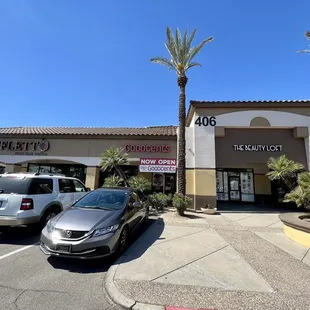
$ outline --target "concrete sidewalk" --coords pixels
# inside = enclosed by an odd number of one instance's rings
[[[310,309],[310,301],[308,297],[308,289],[310,285],[310,256],[309,249],[304,248],[289,240],[283,235],[281,225],[277,214],[241,214],[225,213],[221,215],[208,216],[200,214],[189,213],[188,218],[180,218],[173,211],[165,214],[150,227],[109,270],[106,280],[106,289],[112,300],[125,309],[162,309],[166,306],[174,306],[198,308],[208,308],[228,310],[235,309]],[[150,305],[159,305],[154,308]]]

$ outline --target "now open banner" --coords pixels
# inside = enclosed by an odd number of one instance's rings
[[[157,173],[155,172],[162,173],[176,173],[177,162],[176,159],[162,158],[140,158],[140,162],[139,169],[140,172],[152,172]]]

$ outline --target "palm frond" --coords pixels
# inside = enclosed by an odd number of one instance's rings
[[[100,165],[102,170],[105,171],[110,171],[117,166],[128,164],[128,154],[124,152],[123,148],[120,148],[112,147],[108,149],[101,155],[101,161]]]
[[[190,63],[191,63],[193,59],[200,51],[206,44],[212,41],[213,41],[213,37],[210,37],[202,41],[199,45],[194,47],[190,49],[187,62]]]
[[[203,67],[202,66],[200,63],[196,62],[193,62],[191,63],[187,65],[186,64],[185,71],[186,71],[191,68],[197,66]]]
[[[185,72],[189,69],[196,66],[200,66],[202,65],[196,62],[192,62],[194,58],[201,50],[205,45],[213,40],[213,37],[210,37],[201,42],[198,46],[192,47],[191,46],[196,33],[196,27],[189,36],[187,27],[184,32],[183,36],[178,28],[176,29],[175,36],[173,35],[170,27],[167,27],[166,31],[167,41],[165,44],[165,46],[171,58],[171,61],[164,57],[159,57],[151,58],[151,62],[161,64],[167,67],[176,71],[179,76],[185,76]]]
[[[173,69],[176,70],[176,68],[174,64],[166,58],[162,57],[155,57],[150,59],[151,62],[163,65],[169,68],[169,69]]]
[[[173,63],[176,68],[177,64],[178,54],[178,49],[176,45],[175,38],[174,38],[171,30],[170,27],[167,27],[166,33],[167,39],[167,43],[165,43],[165,46],[169,53],[171,58],[171,62]]]
[[[300,50],[295,53],[310,53],[310,50]]]
[[[117,187],[121,185],[123,181],[123,179],[116,175],[112,175],[110,176],[106,178],[105,178],[104,182],[103,187]]]

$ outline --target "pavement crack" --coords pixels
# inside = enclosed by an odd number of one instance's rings
[[[180,269],[190,265],[191,264],[209,256],[229,246],[230,245],[225,245],[225,246],[218,249],[207,254],[189,262],[185,264],[184,264],[179,267],[168,272],[164,274],[154,278],[149,281],[152,282],[156,280],[174,272]],[[178,261],[171,257],[172,256],[166,255],[178,262],[180,263],[182,262]],[[198,274],[199,272],[196,271],[197,270],[195,270]],[[192,269],[194,270],[193,268],[190,269]]]

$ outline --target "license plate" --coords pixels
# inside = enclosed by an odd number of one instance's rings
[[[56,246],[56,250],[57,252],[66,253],[70,253],[71,251],[71,245],[63,244],[59,244],[57,245]]]

